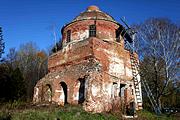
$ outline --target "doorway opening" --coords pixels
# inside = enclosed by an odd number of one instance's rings
[[[78,80],[80,83],[79,89],[79,93],[78,104],[82,104],[85,100],[85,78],[79,78]]]
[[[64,96],[64,104],[65,104],[69,103],[67,101],[67,86],[65,82],[60,82],[61,87],[63,88]]]
[[[121,97],[121,99],[124,99],[125,93],[124,94],[126,84],[120,84],[120,88],[119,97]]]

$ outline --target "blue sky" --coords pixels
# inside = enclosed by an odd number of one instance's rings
[[[81,12],[85,11],[87,7],[91,5],[95,5],[99,7],[103,11],[108,13],[116,19],[119,23],[121,17],[125,16],[126,19],[129,24],[139,23],[151,17],[167,17],[175,23],[180,24],[180,0],[65,0],[67,1],[59,0],[0,0],[0,24],[3,28],[3,32],[5,44],[5,49],[6,55],[10,47],[11,48],[14,47],[18,49],[19,45],[30,41],[35,42],[40,49],[46,49],[53,45],[54,43],[51,26],[55,26],[55,30],[57,34],[57,38],[61,37],[60,31],[63,25],[69,22]]]

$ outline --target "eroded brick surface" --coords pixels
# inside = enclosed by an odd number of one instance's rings
[[[82,104],[84,109],[91,112],[98,112],[109,111],[113,109],[120,109],[123,105],[128,106],[130,102],[134,102],[137,109],[137,101],[135,95],[134,84],[132,78],[133,78],[129,51],[124,49],[124,42],[121,35],[120,38],[120,42],[116,42],[116,29],[118,28],[118,24],[106,17],[104,19],[96,19],[94,20],[93,16],[88,16],[91,17],[84,20],[76,20],[69,24],[64,27],[62,32],[63,38],[63,49],[54,54],[49,57],[48,64],[48,69],[49,73],[37,83],[34,89],[34,97],[33,99],[34,103],[47,102],[54,102],[62,106],[67,103],[72,104]],[[96,24],[96,37],[89,37],[89,25]],[[67,36],[66,34],[68,30],[71,30],[71,42],[67,43]],[[138,59],[137,54],[135,59]],[[93,12],[98,12],[98,11],[94,10]],[[91,10],[88,12],[92,12]]]

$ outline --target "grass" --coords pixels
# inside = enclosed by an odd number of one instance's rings
[[[8,119],[15,120],[116,120],[118,119],[117,116],[115,116],[111,114],[103,113],[95,114],[89,113],[83,110],[81,106],[77,106],[67,105],[64,107],[48,106],[40,107],[36,107],[28,108],[28,107],[24,109],[14,108],[14,104],[13,107],[13,108],[8,110],[3,108],[3,110],[0,110],[0,120],[4,120]],[[7,105],[9,109],[10,107],[10,105]]]
[[[57,117],[60,117],[60,119],[65,120],[94,120],[92,119],[97,120],[109,120],[109,119],[113,120],[117,120],[118,119],[114,116],[110,114],[102,114],[104,113],[99,114],[95,114],[89,113],[83,110],[82,107],[78,106],[79,107],[75,106],[66,106],[66,107],[56,112]]]
[[[97,113],[95,114],[89,113],[83,110],[81,106],[77,106],[67,105],[63,107],[56,106],[50,105],[52,106],[41,106],[39,107],[23,103],[18,103],[17,102],[10,104],[8,103],[1,106],[0,111],[0,120],[120,120],[123,118],[119,115],[112,112],[110,113]],[[175,120],[175,118],[171,117],[172,116],[168,117],[165,115],[158,116],[152,113],[145,110],[141,110],[143,111],[138,112],[138,118],[135,119],[138,120]]]
[[[176,118],[165,114],[159,115],[157,115],[148,111],[144,110],[140,111],[138,113],[139,118],[141,118],[143,120],[176,120]]]

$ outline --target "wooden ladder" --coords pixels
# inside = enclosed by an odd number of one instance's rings
[[[135,56],[134,57],[134,53],[130,51],[130,57],[132,69],[133,78],[134,82],[135,91],[137,103],[138,109],[142,109],[142,98],[140,94],[141,92],[140,93],[139,83],[141,82],[146,92],[149,99],[156,114],[161,114],[161,112],[160,108],[157,103],[152,93],[146,80],[142,80],[138,81],[138,77],[136,76],[140,75],[140,70],[138,62]]]
[[[138,81],[139,70],[138,63],[137,59],[135,57],[133,52],[130,52],[130,58],[132,70],[133,78],[135,92],[137,104],[138,110],[141,109],[142,109],[142,97],[141,92],[140,89],[141,91],[140,87],[139,82],[140,84],[140,80]]]

